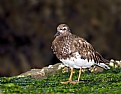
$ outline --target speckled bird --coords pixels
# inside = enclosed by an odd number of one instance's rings
[[[64,84],[70,83],[74,84],[79,82],[80,81],[80,77],[82,70],[82,68],[89,68],[94,65],[101,67],[105,69],[109,69],[111,68],[107,65],[109,62],[109,61],[105,59],[96,51],[94,49],[90,43],[89,43],[84,39],[71,33],[70,28],[65,24],[60,24],[57,28],[57,33],[55,34],[55,38],[53,42],[52,41],[52,45],[51,47],[53,51],[53,52],[62,63],[66,66],[71,68],[71,72],[70,75],[69,80],[65,82],[60,82]],[[76,81],[72,81],[72,76],[74,72],[74,68],[77,69],[79,69],[79,73],[78,78]]]

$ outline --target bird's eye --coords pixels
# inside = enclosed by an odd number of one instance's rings
[[[66,28],[63,28],[63,30],[66,30]]]

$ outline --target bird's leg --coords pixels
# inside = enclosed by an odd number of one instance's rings
[[[60,82],[63,84],[67,84],[71,82],[72,82],[72,78],[74,71],[73,67],[72,69],[71,67],[71,71],[70,75],[69,80],[65,82]]]
[[[74,71],[74,70],[75,69],[71,68],[71,73],[69,78],[69,82],[73,81],[72,80],[72,78]]]
[[[79,71],[78,80],[77,81],[79,82],[82,71],[82,69],[81,67]]]
[[[77,81],[73,81],[70,83],[75,84],[79,83],[80,78],[82,70],[82,69],[81,67],[79,71],[78,80]]]

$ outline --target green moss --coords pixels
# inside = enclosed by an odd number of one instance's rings
[[[72,93],[81,94],[79,93],[86,94],[120,94],[121,90],[121,68],[115,68],[117,69],[113,69],[105,71],[102,73],[96,73],[98,74],[92,73],[84,73],[81,75],[81,79],[84,80],[79,83],[74,85],[72,84],[70,84],[64,85],[59,82],[68,80],[69,76],[69,73],[62,73],[50,76],[45,79],[41,80],[34,79],[30,77],[8,77],[10,78],[5,77],[1,77],[0,80],[0,87],[3,93],[12,94],[17,93],[17,94],[21,93],[32,94],[61,94],[65,93],[68,94]],[[78,73],[77,69],[73,77],[73,80],[77,80]]]

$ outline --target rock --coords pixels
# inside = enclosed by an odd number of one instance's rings
[[[121,59],[120,61],[111,59],[110,62],[109,66],[110,64],[110,66],[115,68],[120,67],[121,67]]]
[[[36,79],[41,79],[45,78],[50,75],[53,75],[59,72],[59,71],[65,66],[61,64],[63,63],[58,63],[54,65],[49,65],[48,67],[44,67],[41,69],[32,69],[29,71],[21,74],[17,77],[21,77],[30,76]]]
[[[38,79],[42,79],[48,77],[49,75],[53,75],[57,73],[62,72],[60,73],[70,72],[70,68],[66,67],[61,63],[57,63],[57,64],[46,66],[48,67],[44,67],[41,69],[31,69],[31,70],[26,72],[19,75],[18,77],[22,77],[31,76],[33,78]],[[114,61],[112,58],[110,61],[110,65],[109,63],[110,66],[115,68],[120,67],[121,67],[121,61]],[[100,67],[96,66],[92,66],[94,67],[89,68],[90,71],[95,73],[102,72],[103,72],[104,69]],[[87,69],[83,69],[82,72],[88,71],[87,70]]]

